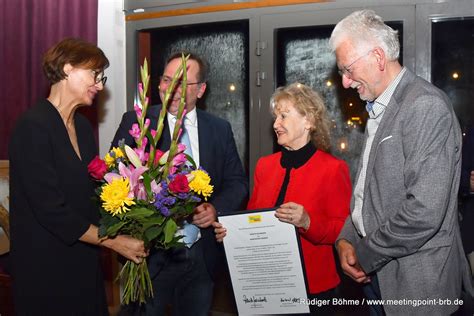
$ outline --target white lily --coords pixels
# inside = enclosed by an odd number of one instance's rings
[[[139,157],[133,149],[127,145],[125,145],[125,151],[130,162],[137,168],[142,167],[142,165]]]

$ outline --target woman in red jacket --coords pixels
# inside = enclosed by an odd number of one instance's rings
[[[282,151],[259,159],[254,176],[254,187],[247,209],[253,209],[277,207],[276,214],[280,221],[290,223],[298,228],[300,237],[309,293],[309,298],[330,299],[336,296],[336,288],[340,281],[336,268],[333,252],[333,245],[348,215],[351,192],[351,185],[348,166],[345,162],[336,158],[328,153],[330,146],[330,124],[322,98],[310,88],[302,84],[297,83],[278,88],[273,95],[271,101],[275,121],[273,127]],[[216,238],[221,242],[227,231],[218,223],[214,223]],[[319,315],[324,311],[316,306],[311,306],[311,310]]]

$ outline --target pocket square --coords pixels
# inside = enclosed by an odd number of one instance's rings
[[[382,139],[379,143],[380,144],[385,141],[393,137],[391,136],[393,135],[390,135]]]

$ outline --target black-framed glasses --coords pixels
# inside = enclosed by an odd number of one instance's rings
[[[373,48],[366,53],[356,59],[348,65],[346,66],[342,66],[342,69],[338,69],[338,73],[341,77],[344,75],[347,77],[351,76],[353,71],[351,68],[360,60],[370,54],[373,50]]]
[[[160,76],[160,84],[167,86],[168,85],[172,82],[173,79],[170,77],[165,75],[161,75],[163,76]],[[200,84],[203,82],[187,82],[187,86]],[[176,83],[177,86],[181,86],[182,82],[182,81],[180,78]]]
[[[103,71],[99,72],[92,70],[92,73],[94,76],[95,85],[96,84],[102,83],[102,84],[104,87],[107,80],[107,76],[105,76]]]

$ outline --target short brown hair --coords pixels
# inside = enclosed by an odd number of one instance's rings
[[[201,83],[203,83],[207,82],[208,72],[208,67],[207,63],[203,58],[192,52],[188,51],[182,51],[171,54],[167,60],[166,64],[167,64],[171,61],[178,58],[180,59],[182,55],[186,56],[190,55],[188,60],[192,60],[196,62],[198,65],[199,70],[198,72],[198,76],[197,80]]]
[[[293,104],[294,107],[301,115],[306,116],[307,120],[311,123],[310,136],[313,143],[317,148],[326,152],[330,152],[330,121],[327,115],[327,111],[322,97],[315,91],[306,85],[299,83],[294,83],[287,86],[277,88],[271,98],[272,113],[279,108],[279,103],[284,100],[289,101]]]
[[[73,38],[66,38],[48,49],[43,58],[43,70],[45,75],[51,84],[54,84],[66,78],[67,76],[63,69],[65,64],[70,64],[75,67],[81,67],[94,70],[102,71],[109,66],[109,62],[103,51],[94,44],[85,41],[81,39]]]

